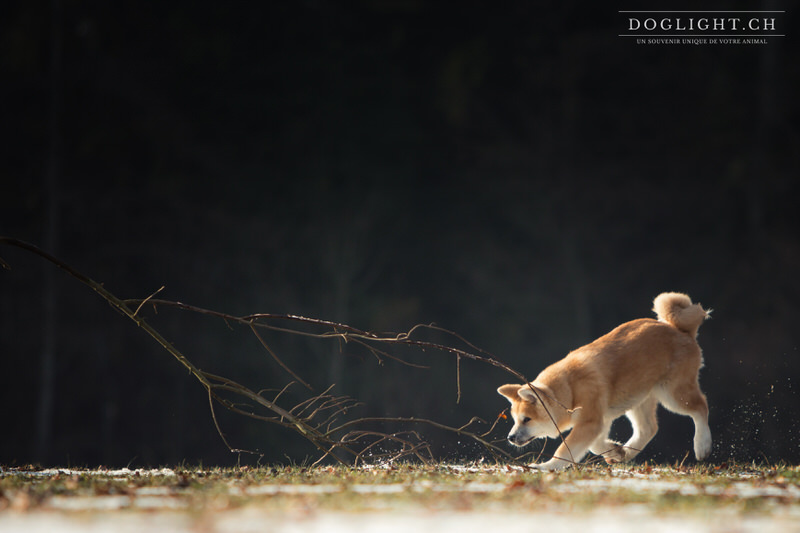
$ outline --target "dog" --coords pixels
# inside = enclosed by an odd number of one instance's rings
[[[631,461],[658,432],[656,412],[659,404],[676,413],[692,417],[695,428],[693,446],[696,459],[700,462],[711,453],[712,440],[708,420],[708,403],[698,384],[698,372],[703,365],[702,352],[696,340],[698,328],[711,314],[684,294],[669,292],[658,295],[653,303],[658,320],[647,318],[626,322],[589,344],[570,352],[565,358],[547,367],[533,382],[524,385],[508,384],[498,387],[498,393],[509,400],[514,424],[507,438],[512,445],[521,447],[540,437],[561,438],[562,442],[550,460],[530,466],[540,470],[557,470],[581,462],[588,452],[601,456],[610,464]],[[625,413],[634,430],[629,440],[623,445],[607,438],[612,422]]]

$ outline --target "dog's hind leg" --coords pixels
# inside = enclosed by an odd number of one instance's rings
[[[633,431],[632,435],[628,441],[624,444],[625,456],[624,460],[628,461],[632,459],[641,452],[658,431],[658,425],[656,413],[658,403],[658,399],[653,396],[648,396],[641,404],[626,412],[626,416],[630,420]]]
[[[708,406],[706,398],[695,381],[694,383],[685,383],[669,390],[665,390],[659,395],[659,399],[666,408],[679,414],[690,416],[694,420],[695,430],[693,445],[695,456],[698,461],[705,459],[711,453],[712,439],[710,429],[708,425]]]

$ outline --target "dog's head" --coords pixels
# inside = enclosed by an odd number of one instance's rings
[[[536,438],[549,437],[554,438],[558,437],[558,430],[543,404],[544,395],[537,393],[528,385],[506,384],[497,389],[498,393],[508,399],[511,404],[511,414],[514,424],[507,438],[510,443],[516,446],[524,446]]]

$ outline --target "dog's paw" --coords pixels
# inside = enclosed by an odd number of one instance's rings
[[[532,463],[527,466],[533,470],[547,472],[561,470],[565,468],[571,464],[570,462],[560,459],[555,458],[550,460],[543,463]]]
[[[627,458],[625,449],[622,445],[618,445],[613,448],[609,450],[602,454],[602,455],[607,464],[614,464],[624,462],[626,462]]]
[[[699,461],[706,459],[710,455],[712,448],[712,440],[710,431],[706,430],[695,437],[694,442],[694,450],[696,459]]]

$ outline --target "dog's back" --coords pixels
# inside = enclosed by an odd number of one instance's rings
[[[557,382],[566,379],[570,381],[571,393],[575,407],[598,401],[615,418],[640,402],[657,387],[666,387],[675,382],[682,382],[695,376],[702,365],[702,353],[699,346],[690,333],[663,321],[651,319],[638,319],[623,324],[589,344],[577,349],[543,371],[535,380],[553,388],[560,388]]]

